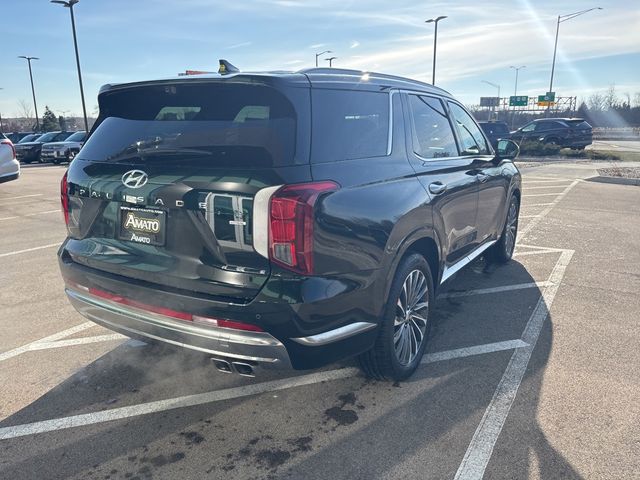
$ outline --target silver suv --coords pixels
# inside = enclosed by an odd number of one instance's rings
[[[40,162],[46,162],[51,161],[56,164],[59,164],[64,161],[70,162],[80,150],[86,138],[86,131],[78,131],[73,134],[63,141],[47,143],[42,146]]]

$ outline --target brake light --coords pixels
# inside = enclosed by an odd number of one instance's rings
[[[270,199],[269,212],[269,257],[273,262],[291,270],[304,274],[314,274],[313,258],[314,205],[321,194],[337,190],[340,185],[330,181],[290,185],[286,185],[277,190]]]
[[[69,200],[68,189],[67,176],[67,172],[65,172],[61,180],[60,186],[61,204],[62,210],[64,217],[65,223],[68,227],[69,223]]]
[[[16,157],[16,151],[15,147],[11,141],[7,139],[6,140],[2,140],[0,143],[7,145],[11,148],[12,152],[12,159],[15,159]]]

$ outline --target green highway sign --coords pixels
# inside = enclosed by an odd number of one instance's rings
[[[528,104],[529,97],[527,96],[510,96],[509,99],[509,106],[527,106]]]
[[[555,102],[555,92],[548,92],[544,95],[539,95],[538,98],[538,103],[545,102]]]

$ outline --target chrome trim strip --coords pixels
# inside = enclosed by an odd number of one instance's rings
[[[135,338],[146,338],[222,357],[262,363],[266,366],[292,368],[287,350],[281,342],[266,332],[250,332],[217,327],[200,325],[196,323],[174,320],[169,317],[133,307],[127,306],[85,293],[78,292],[67,287],[65,291],[71,303],[77,311],[90,320],[107,328]]]
[[[253,246],[256,252],[265,258],[269,258],[269,245],[268,241],[269,223],[269,205],[271,197],[282,185],[277,185],[259,190],[254,196],[253,211]]]
[[[389,124],[388,139],[387,150],[386,154],[388,157],[392,152],[393,140],[393,122],[394,118],[393,103],[393,95],[394,95],[400,92],[397,90],[391,90],[389,93]]]
[[[290,339],[303,345],[310,346],[321,346],[348,338],[355,335],[371,330],[377,327],[378,324],[366,322],[357,322],[332,330],[311,336],[294,338]]]
[[[456,263],[449,267],[445,267],[440,283],[442,284],[463,268],[481,255],[485,251],[498,241],[496,240],[492,240],[481,245],[468,255],[457,261]]]

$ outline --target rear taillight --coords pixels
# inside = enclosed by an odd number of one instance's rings
[[[11,148],[12,152],[12,159],[15,159],[16,157],[16,151],[15,147],[11,141],[7,139],[6,140],[2,140],[0,143],[7,145]]]
[[[64,216],[65,224],[68,225],[69,223],[69,199],[68,190],[67,175],[66,171],[61,180],[60,187],[61,203],[62,211]]]
[[[304,274],[313,274],[313,240],[314,218],[314,205],[321,194],[337,190],[339,185],[330,181],[290,185],[286,185],[278,189],[271,197],[269,205],[269,232],[268,247],[269,257],[273,262],[286,268]]]

